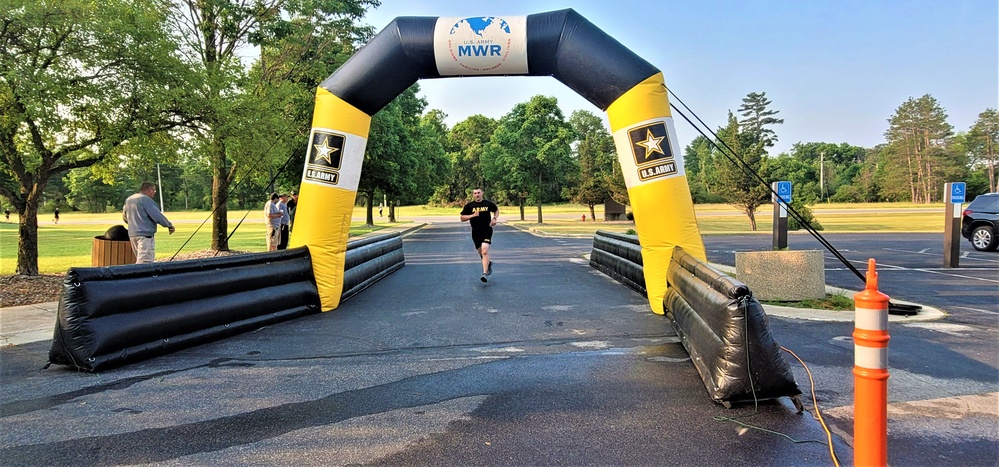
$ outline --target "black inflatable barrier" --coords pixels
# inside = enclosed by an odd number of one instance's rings
[[[319,311],[320,305],[308,247],[289,250],[195,260],[96,268],[71,268],[67,273],[49,357],[50,363],[68,365],[87,371],[97,371],[190,347]],[[343,301],[404,266],[401,235],[381,234],[348,242],[345,264]]]
[[[303,247],[290,250],[193,260],[92,268],[70,268],[66,275],[49,359],[50,363],[69,365],[87,371],[97,371],[174,351],[321,311],[308,248]]]
[[[772,335],[765,311],[746,285],[728,276],[676,247],[667,274],[667,290],[664,300],[666,314],[689,354],[712,400],[728,407],[736,404],[790,396],[801,411],[798,397],[801,393],[796,384],[789,366],[782,356],[780,348]]]
[[[641,251],[637,236],[599,230],[594,233],[593,245],[590,256],[590,266],[595,268],[643,295],[647,295]]]
[[[344,283],[341,295],[341,303],[386,276],[403,267],[405,263],[401,236],[396,233],[376,235],[355,240],[348,243],[345,259]]]

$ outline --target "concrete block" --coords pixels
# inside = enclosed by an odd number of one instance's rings
[[[822,250],[782,250],[780,251],[736,252],[736,278],[750,288],[757,299],[764,300],[798,301],[806,299],[820,299],[825,297],[824,260]]]

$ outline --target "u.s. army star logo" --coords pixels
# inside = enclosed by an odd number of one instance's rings
[[[312,157],[311,164],[320,165],[326,168],[337,170],[341,167],[342,154],[345,138],[343,135],[316,131],[313,136],[312,147]]]
[[[637,166],[641,166],[660,159],[671,158],[673,157],[668,137],[666,126],[664,122],[657,122],[650,124],[641,126],[629,130],[629,137],[632,144],[632,148]]]
[[[677,173],[677,167],[673,155],[665,122],[660,121],[630,129],[628,133],[634,158],[640,179],[644,181]]]
[[[346,139],[344,135],[316,130],[313,134],[309,152],[305,175],[305,179],[332,185],[337,185],[339,180],[339,173],[343,157],[343,152]]]

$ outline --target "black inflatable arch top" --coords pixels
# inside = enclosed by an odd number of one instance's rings
[[[527,15],[528,76],[552,76],[604,111],[618,98],[637,84],[659,72],[657,68],[631,51],[571,9]],[[368,115],[373,115],[419,79],[450,77],[440,75],[435,62],[433,38],[437,17],[397,17],[320,86]]]

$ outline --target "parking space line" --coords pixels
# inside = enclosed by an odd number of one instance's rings
[[[918,251],[888,248],[883,248],[883,250],[887,251],[907,253],[927,255],[941,257],[943,252],[937,253],[934,248],[934,252],[928,252],[932,249],[928,248]],[[960,258],[974,261],[978,261],[990,263],[995,263],[999,264],[999,260],[987,259],[988,258],[973,257],[969,256],[972,252],[965,251],[961,253]]]
[[[979,308],[975,308],[966,306],[953,306],[950,308],[957,308],[962,309],[988,314],[996,314],[996,312],[994,311]]]
[[[981,281],[999,284],[999,280],[995,280],[957,274],[950,274],[937,271],[929,269],[916,268],[911,270],[917,271],[924,272],[952,277],[962,278]]]
[[[911,268],[884,263],[877,263],[879,270],[914,271],[940,275],[951,277],[968,279],[999,284],[999,280],[990,279],[951,273],[946,273],[942,271],[953,271],[953,269],[947,268]],[[962,270],[971,271],[994,271],[994,268],[961,268]],[[848,260],[852,263],[866,266],[866,261]],[[847,268],[825,268],[826,271],[832,271],[847,270]],[[826,259],[836,259],[827,256]]]

